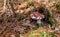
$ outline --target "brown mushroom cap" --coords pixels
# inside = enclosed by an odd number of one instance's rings
[[[32,12],[30,16],[32,19],[36,20],[40,19],[40,20],[44,18],[44,15],[38,12]]]

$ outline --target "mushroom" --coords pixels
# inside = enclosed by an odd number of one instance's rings
[[[45,17],[44,16],[42,13],[36,12],[32,12],[30,16],[33,20],[37,20],[37,23],[41,24],[41,20]]]
[[[40,20],[44,18],[44,15],[38,12],[32,12],[30,16],[31,18],[35,20],[39,20],[40,18]]]

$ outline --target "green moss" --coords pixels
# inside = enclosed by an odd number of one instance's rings
[[[41,36],[42,37],[44,37],[44,32],[40,32]]]
[[[56,23],[55,20],[49,19],[48,22],[52,25]]]
[[[53,20],[51,19],[52,15],[52,13],[49,9],[47,12],[47,19],[48,23],[53,25],[54,24],[56,23],[55,20]]]
[[[51,18],[52,16],[51,12],[52,13],[49,9],[47,12],[47,19]]]
[[[51,32],[46,31],[42,32],[37,31],[39,30],[35,30],[31,32],[32,33],[27,36],[30,37],[38,37],[36,36],[41,37],[54,37],[54,34]],[[37,32],[38,35],[36,35]]]
[[[40,32],[41,36],[42,37],[54,37],[54,34],[50,32],[46,31],[47,32]]]
[[[18,15],[19,20],[23,20],[24,18],[24,16],[20,14],[21,15]]]
[[[34,6],[34,3],[32,2],[27,2],[27,6],[30,7],[30,6]]]

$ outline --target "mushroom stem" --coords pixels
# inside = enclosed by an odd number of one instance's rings
[[[41,19],[38,19],[37,22],[40,26],[41,23]]]

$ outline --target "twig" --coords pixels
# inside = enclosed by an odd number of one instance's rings
[[[11,9],[14,14],[14,16],[16,16],[15,9],[14,11],[13,3],[10,1],[9,3],[11,7]]]

